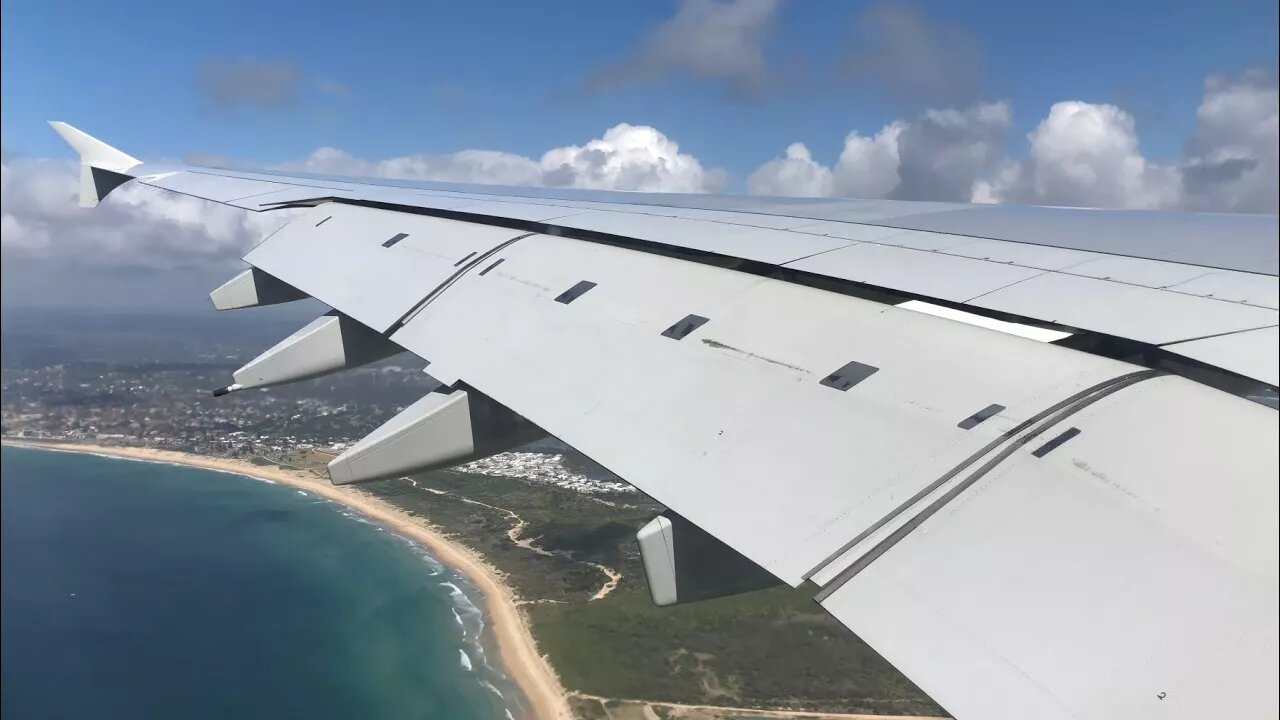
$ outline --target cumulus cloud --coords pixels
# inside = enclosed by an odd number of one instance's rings
[[[1163,208],[1178,206],[1180,179],[1176,167],[1149,162],[1141,153],[1133,116],[1115,106],[1074,101],[1053,104],[1047,117],[1027,136],[1030,146],[1029,155],[1023,163],[1009,166],[988,187],[978,188],[979,199],[987,200],[1090,207]]]
[[[541,176],[536,162],[522,156],[504,152],[480,150],[465,150],[443,155],[413,154],[380,160],[364,160],[334,147],[323,147],[314,151],[301,161],[283,164],[277,169],[302,171],[310,173],[330,174],[511,185],[540,185]]]
[[[1074,101],[1056,103],[1026,137],[1026,154],[1016,159],[1003,155],[1012,112],[1006,103],[974,103],[963,107],[926,111],[912,118],[889,122],[872,135],[850,132],[835,163],[825,166],[803,143],[794,143],[748,176],[747,191],[767,195],[856,197],[1259,212],[1277,212],[1277,80],[1275,71],[1251,71],[1240,75],[1209,77],[1183,157],[1158,163],[1143,156],[1134,117],[1117,106]],[[289,218],[277,213],[250,213],[132,184],[121,186],[94,212],[77,208],[78,168],[70,161],[15,157],[3,152],[0,167],[0,234],[7,278],[12,278],[13,260],[48,259],[104,267],[173,273],[194,268],[230,270],[248,248]],[[336,148],[321,148],[286,168],[314,172],[499,184],[674,192],[713,192],[724,188],[725,173],[707,167],[656,128],[623,123],[584,143],[553,148],[537,157],[475,149],[440,155],[414,154],[379,160],[362,159]],[[214,165],[228,165],[226,157],[194,156],[189,160]]]
[[[416,154],[375,161],[362,160],[336,148],[319,148],[301,162],[283,165],[282,169],[302,170],[307,172],[508,185],[545,186],[665,192],[711,192],[721,189],[724,183],[724,172],[704,168],[694,156],[681,152],[677,143],[655,128],[622,123],[606,131],[603,135],[584,144],[560,147],[549,150],[538,159],[498,151],[470,150],[438,155]]]
[[[1212,76],[1206,80],[1204,97],[1197,110],[1195,131],[1186,144],[1183,159],[1161,163],[1150,160],[1142,154],[1133,116],[1112,105],[1062,101],[1051,108],[1048,116],[1028,136],[1030,151],[1026,161],[1008,164],[998,177],[979,189],[978,200],[1124,208],[1174,208],[1204,211],[1276,213],[1280,204],[1280,169],[1277,162],[1280,104],[1276,71],[1254,69],[1236,76]]]
[[[78,166],[72,161],[4,157],[0,179],[0,223],[3,227],[0,242],[7,253],[72,258],[97,264],[170,270],[187,266],[216,264],[231,267],[246,250],[289,218],[284,214],[247,212],[129,183],[119,188],[94,212],[78,208]]]
[[[561,147],[546,152],[539,161],[544,184],[551,186],[667,192],[712,192],[722,189],[725,179],[723,172],[705,169],[694,156],[680,152],[678,144],[655,128],[622,123],[605,132],[603,136],[580,146]]]
[[[847,134],[843,148],[833,172],[833,189],[835,195],[844,197],[875,198],[885,197],[899,185],[899,138],[907,124],[899,121],[885,126],[873,136],[865,137],[854,131]]]
[[[1278,211],[1280,170],[1277,163],[1280,134],[1280,94],[1275,70],[1254,69],[1238,76],[1212,76],[1206,80],[1204,98],[1197,111],[1195,131],[1186,146],[1186,159],[1182,173],[1186,204],[1190,208],[1274,213]]]
[[[104,263],[118,262],[164,268],[195,262],[231,262],[288,218],[275,213],[252,213],[130,183],[114,191],[96,211],[84,211],[77,206],[78,168],[71,160],[15,158],[5,154],[0,168],[4,249],[13,251],[88,256]],[[555,148],[534,159],[515,154],[484,150],[468,150],[442,155],[413,154],[381,160],[363,160],[337,148],[322,148],[283,168],[310,172],[500,184],[675,192],[702,192],[720,189],[725,179],[721,171],[705,169],[694,156],[681,152],[678,144],[655,128],[622,123],[586,143]],[[192,156],[206,164],[225,165],[230,162],[221,156]]]
[[[802,143],[794,143],[787,148],[784,157],[773,159],[759,168],[748,178],[747,187],[750,194],[778,196],[819,197],[830,195],[832,191],[833,178],[831,170],[813,161],[810,150]]]
[[[1184,156],[1159,163],[1143,155],[1134,116],[1114,105],[1072,101],[1058,102],[1027,136],[1026,156],[1015,160],[1003,153],[1012,113],[1007,103],[975,103],[963,109],[930,110],[913,119],[894,121],[869,138],[851,131],[836,163],[829,169],[806,152],[770,161],[757,170],[747,188],[752,193],[791,194],[778,185],[789,180],[806,192],[829,187],[813,180],[831,174],[830,195],[845,197],[1023,203],[1048,205],[1277,213],[1279,171],[1277,166],[1278,106],[1277,76],[1274,71],[1252,70],[1238,76],[1210,76]]]
[[[1010,112],[1006,103],[981,103],[963,110],[931,110],[910,121],[894,121],[870,137],[851,131],[834,167],[829,168],[814,161],[806,147],[798,142],[789,147],[784,158],[771,160],[752,174],[747,191],[758,194],[793,195],[830,195],[846,197],[968,201],[981,177],[998,164],[1004,136],[1010,122]],[[783,186],[793,182],[794,191]]]
[[[845,61],[845,69],[850,76],[875,87],[900,103],[950,106],[965,105],[975,101],[980,94],[983,63],[977,40],[966,29],[930,18],[920,6],[904,0],[877,0],[862,8],[856,19],[850,51]]]
[[[1011,113],[1006,103],[979,103],[964,110],[930,110],[914,122],[904,124],[898,134],[899,182],[888,195],[893,198],[916,200],[968,201],[972,195],[974,184],[997,164],[1002,154],[1004,137],[1011,121]]]
[[[37,271],[44,277],[66,276],[68,286],[118,287],[118,293],[131,293],[139,275],[149,276],[152,287],[168,278],[184,278],[184,294],[192,282],[213,283],[239,265],[239,258],[256,243],[295,215],[289,211],[253,213],[130,183],[115,190],[92,212],[77,207],[78,166],[72,161],[12,157],[5,153],[0,168],[0,249],[5,257],[6,285],[63,297],[67,288],[32,287],[19,281]],[[681,152],[677,143],[654,128],[623,123],[583,144],[554,148],[537,159],[497,151],[469,150],[443,155],[408,155],[381,160],[363,160],[336,148],[320,148],[288,168],[312,172],[502,184],[681,192],[702,192],[722,187],[723,172],[705,169],[694,156]],[[192,156],[187,160],[220,166],[232,163],[221,156]],[[21,266],[23,278],[9,271]]]
[[[197,75],[200,88],[215,106],[223,108],[246,106],[270,109],[277,109],[294,104],[297,99],[301,73],[296,64],[282,59],[265,59],[248,56],[230,58],[210,58],[205,60],[200,67]]]
[[[682,0],[675,15],[661,23],[648,34],[635,54],[622,62],[600,67],[587,78],[586,89],[597,90],[640,82],[650,82],[681,74],[723,82],[728,90],[743,97],[754,97],[762,90],[768,79],[763,46],[777,16],[778,0]]]

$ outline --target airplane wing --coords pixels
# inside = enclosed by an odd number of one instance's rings
[[[640,533],[654,600],[665,603],[706,596],[698,586],[731,556],[792,586],[812,582],[818,602],[959,718],[1168,718],[1276,716],[1280,603],[1278,274],[1277,217],[849,200],[682,195],[468,185],[144,164],[66,125],[53,124],[82,156],[81,201],[91,205],[126,180],[253,211],[307,208],[245,256],[251,268],[212,293],[219,309],[315,297],[334,309],[239,370],[227,391],[310,377],[408,350],[424,359],[446,390],[427,395],[351,448],[329,468],[335,482],[356,482],[464,462],[550,432],[672,509]]]

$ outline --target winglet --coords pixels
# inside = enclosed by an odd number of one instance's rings
[[[141,161],[63,122],[49,121],[50,126],[79,154],[81,166],[80,203],[81,207],[93,207],[112,190],[131,178],[126,172],[141,163]]]

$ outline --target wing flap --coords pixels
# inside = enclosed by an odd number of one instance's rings
[[[1042,270],[874,243],[863,243],[789,263],[786,267],[882,287],[887,287],[948,301],[962,303],[1043,274]]]
[[[1116,718],[1239,716],[1267,717],[1277,712],[1273,680],[1277,672],[1277,413],[1174,376],[1149,380],[1105,398],[1056,423],[922,523],[821,602],[957,717],[1073,717]],[[1070,428],[1078,432],[1053,445]]]
[[[1132,366],[923,314],[782,282],[614,247],[534,234],[492,256],[503,262],[485,275],[469,272],[392,335],[396,343],[431,356],[433,377],[476,387],[608,467],[792,584],[909,498],[1019,421],[1086,387],[1131,371]],[[997,401],[1007,410],[975,427],[960,428],[966,418]],[[839,373],[851,363],[863,367],[862,381],[845,387]],[[668,332],[691,314],[707,321],[687,334]],[[556,300],[584,281],[592,287],[569,302]],[[726,498],[735,498],[735,513],[724,513]],[[789,489],[782,499],[774,491],[780,481]]]
[[[1212,335],[1244,331],[1276,324],[1278,315],[1274,310],[1139,286],[1064,274],[1044,274],[1025,281],[995,290],[970,302],[975,306],[1037,318],[1072,327],[1078,327],[1156,345]]]

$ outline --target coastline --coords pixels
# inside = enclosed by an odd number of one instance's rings
[[[434,558],[467,578],[483,595],[485,613],[498,648],[502,666],[526,699],[529,715],[540,720],[569,720],[573,717],[566,692],[546,658],[539,653],[528,623],[516,604],[515,593],[504,581],[500,572],[472,550],[446,536],[424,518],[407,513],[382,500],[351,486],[336,486],[310,472],[255,465],[246,461],[150,448],[96,445],[87,443],[37,442],[5,438],[2,444],[48,450],[94,454],[150,462],[170,463],[249,476],[306,490],[348,507],[422,545]]]

